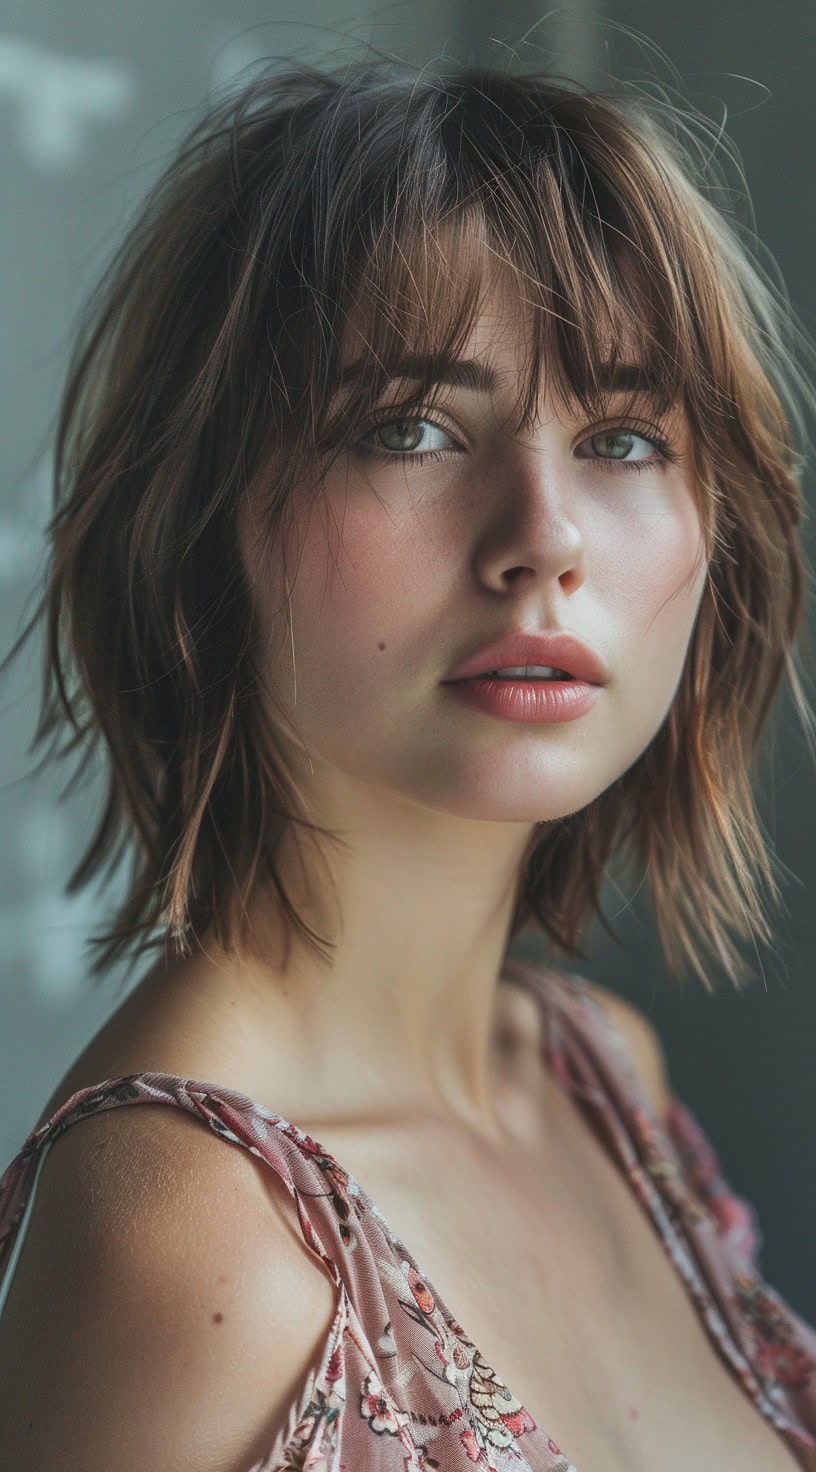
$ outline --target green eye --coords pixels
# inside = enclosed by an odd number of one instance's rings
[[[425,426],[422,420],[400,419],[377,427],[375,432],[381,445],[386,449],[399,452],[410,452],[419,448]]]
[[[643,443],[650,446],[654,446],[654,441],[647,439],[643,436],[627,430],[607,430],[591,436],[588,442],[601,457],[622,460],[626,460],[636,441]]]
[[[455,447],[450,435],[438,425],[429,420],[416,417],[404,417],[380,422],[368,430],[359,443],[359,448],[368,453],[381,453],[383,457],[414,456],[418,459],[428,454]]]
[[[592,437],[591,443],[598,453],[614,458],[625,459],[632,447],[633,441],[640,437],[624,432],[606,432]]]

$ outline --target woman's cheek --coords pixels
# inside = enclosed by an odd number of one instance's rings
[[[350,690],[356,692],[356,698],[375,698],[382,689],[381,675],[410,637],[411,623],[423,621],[423,578],[430,575],[419,548],[412,549],[410,538],[382,526],[371,516],[364,525],[361,518],[348,514],[338,518],[337,535],[314,537],[302,548],[292,589],[291,603],[298,674],[298,704],[300,709],[319,688],[325,708],[333,710],[335,719],[348,703]]]
[[[630,545],[625,565],[626,575],[618,584],[616,622],[621,638],[625,686],[631,691],[635,708],[643,719],[656,730],[667,714],[680,683],[706,583],[707,567],[698,516],[675,511],[667,511],[653,533]]]

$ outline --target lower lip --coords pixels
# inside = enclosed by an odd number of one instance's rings
[[[446,683],[467,703],[492,715],[521,723],[554,723],[570,721],[584,714],[593,707],[603,687],[577,680],[559,681],[506,680],[482,677],[475,677],[470,679]]]

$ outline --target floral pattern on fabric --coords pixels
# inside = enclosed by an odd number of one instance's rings
[[[816,1378],[816,1359],[800,1343],[791,1312],[779,1296],[758,1278],[737,1274],[734,1280],[735,1301],[754,1337],[756,1363],[766,1380],[778,1388],[802,1390],[812,1387]]]
[[[21,1226],[32,1203],[35,1178],[54,1139],[85,1117],[120,1105],[171,1104],[198,1116],[226,1143],[247,1149],[278,1174],[296,1206],[305,1243],[324,1261],[338,1289],[336,1314],[318,1357],[269,1452],[249,1472],[555,1472],[577,1472],[550,1433],[538,1424],[467,1336],[361,1185],[312,1136],[244,1095],[219,1085],[153,1072],[102,1081],[67,1098],[46,1123],[31,1133],[0,1179],[0,1313],[22,1240]],[[759,1226],[752,1208],[724,1180],[716,1154],[690,1110],[673,1094],[666,1121],[657,1121],[636,1072],[627,1042],[582,979],[512,962],[516,975],[529,983],[545,1009],[547,1059],[556,1078],[586,1106],[640,1203],[651,1217],[705,1327],[761,1414],[782,1434],[801,1467],[816,1472],[816,1335],[762,1279],[759,1272]]]
[[[760,1226],[754,1208],[727,1185],[723,1177],[719,1160],[711,1144],[690,1109],[674,1096],[671,1102],[670,1124],[680,1158],[682,1173],[689,1190],[700,1203],[700,1207],[712,1216],[721,1236],[758,1271],[762,1242]]]

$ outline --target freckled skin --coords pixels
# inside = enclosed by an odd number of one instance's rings
[[[617,399],[599,424],[542,395],[535,424],[521,436],[510,431],[529,327],[513,291],[498,281],[461,354],[490,364],[500,375],[493,393],[451,386],[428,412],[436,459],[374,458],[351,446],[331,467],[318,493],[308,484],[294,488],[290,535],[256,552],[260,508],[241,508],[239,539],[264,638],[265,677],[285,706],[269,708],[310,818],[341,835],[345,849],[287,837],[278,855],[292,902],[309,923],[335,943],[329,972],[297,944],[287,960],[273,894],[249,905],[268,960],[251,964],[256,1036],[299,1064],[289,1084],[325,1096],[327,1109],[346,1103],[350,1087],[359,1109],[435,1107],[481,1128],[494,1128],[493,1052],[503,989],[497,986],[522,858],[536,823],[556,821],[589,805],[636,761],[660,729],[678,686],[707,576],[688,425],[679,411],[656,427],[683,460],[662,462],[642,422],[655,416]],[[464,658],[505,631],[563,628],[596,650],[609,670],[609,682],[585,716],[555,725],[516,724],[467,708],[442,683]],[[637,425],[626,455],[650,462],[636,472],[613,460],[598,435],[625,432],[633,417]],[[397,383],[377,408],[380,427],[402,389]],[[219,991],[234,966],[219,956]],[[363,349],[352,337],[350,357]]]
[[[594,425],[558,417],[553,402],[543,404],[540,425],[521,443],[502,431],[501,419],[511,408],[511,392],[490,405],[482,394],[453,389],[437,419],[465,448],[426,464],[342,457],[326,479],[324,508],[305,508],[291,591],[292,630],[279,629],[279,679],[294,702],[293,641],[297,698],[292,709],[313,762],[321,757],[333,798],[338,796],[334,774],[398,795],[447,813],[521,822],[559,818],[588,804],[636,760],[662,723],[676,690],[706,575],[698,516],[690,488],[690,455],[684,465],[634,472],[575,458],[575,439]],[[462,710],[440,683],[458,657],[487,637],[518,623],[566,627],[596,648],[610,667],[611,681],[594,709],[575,724],[525,728]],[[501,297],[479,323],[462,356],[487,357],[504,371],[511,390],[522,365],[524,324]],[[279,578],[264,587],[270,609],[287,601]],[[690,451],[681,425],[680,448]]]

